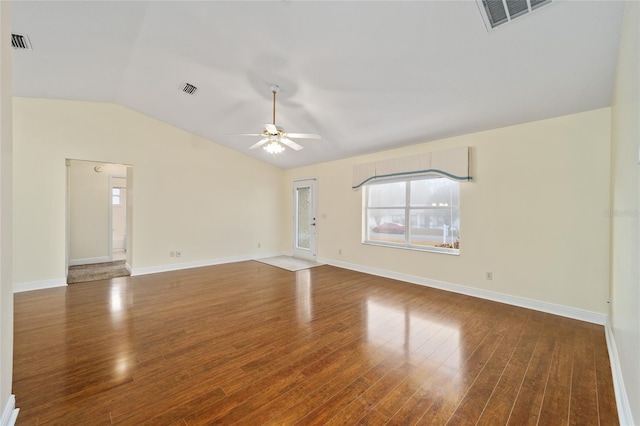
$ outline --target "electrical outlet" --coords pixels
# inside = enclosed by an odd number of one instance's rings
[[[261,243],[258,243],[257,246],[259,248],[261,248]]]
[[[338,252],[339,255],[342,255],[342,249],[339,249]]]
[[[491,272],[486,272],[486,279],[488,280],[492,280],[493,278],[493,273]]]
[[[170,252],[169,256],[171,257],[175,257],[175,253],[174,251],[170,251]]]
[[[175,253],[176,257],[181,257],[182,254],[181,251],[177,250]]]

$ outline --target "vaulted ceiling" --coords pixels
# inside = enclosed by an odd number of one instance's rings
[[[27,34],[34,49],[14,51],[14,95],[19,96],[114,102],[285,169],[384,149],[604,107],[611,103],[624,1],[558,1],[488,32],[476,1],[289,1],[13,1],[13,33]],[[274,83],[279,85],[277,123],[290,132],[318,133],[322,140],[297,140],[305,149],[272,156],[261,149],[247,149],[260,139],[232,134],[262,132],[264,123],[271,123],[271,88]],[[180,91],[185,81],[198,87],[193,96]]]

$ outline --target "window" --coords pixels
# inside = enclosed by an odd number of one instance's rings
[[[460,194],[458,182],[445,178],[423,178],[370,184],[365,187],[364,196],[364,243],[455,254],[459,254],[460,219],[459,214]]]
[[[117,206],[121,205],[121,189],[119,188],[112,188],[112,205]]]

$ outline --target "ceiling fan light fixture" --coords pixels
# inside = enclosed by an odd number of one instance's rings
[[[276,96],[280,89],[278,85],[272,84],[271,89],[273,97],[272,123],[268,123],[264,124],[264,129],[262,133],[258,134],[241,134],[245,136],[262,136],[261,140],[250,147],[251,150],[256,149],[262,146],[267,153],[274,155],[284,152],[287,147],[295,151],[301,151],[303,147],[289,138],[298,138],[320,139],[320,135],[305,133],[295,133],[287,134],[283,128],[276,125]]]
[[[271,140],[269,143],[264,146],[264,150],[270,154],[275,155],[280,153],[284,151],[286,149],[276,140]]]

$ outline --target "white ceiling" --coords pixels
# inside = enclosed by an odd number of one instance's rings
[[[463,1],[255,1],[105,1],[13,1],[13,33],[28,34],[34,50],[14,52],[14,95],[22,96],[114,102],[285,169],[451,136],[610,106],[624,1],[557,1],[488,33],[475,1]],[[271,83],[279,84],[277,123],[290,132],[319,133],[322,140],[297,139],[306,149],[272,156],[261,149],[248,150],[259,138],[228,135],[261,132],[263,123],[271,122]],[[185,81],[199,87],[194,97],[179,91]]]

